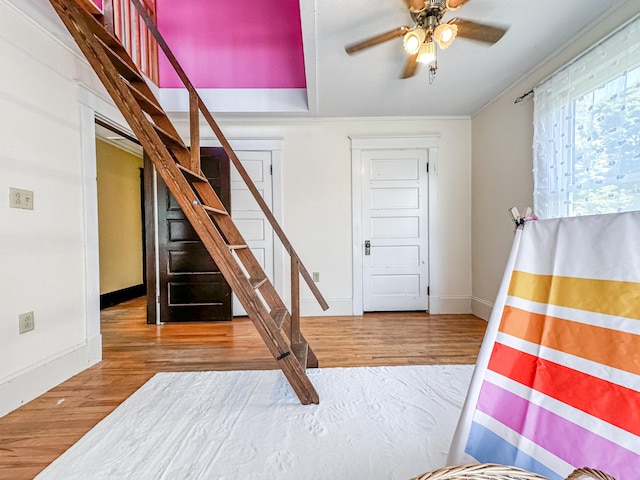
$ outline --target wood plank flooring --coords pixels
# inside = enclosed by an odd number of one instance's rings
[[[244,318],[222,323],[178,324],[155,326],[145,324],[145,300],[141,298],[102,311],[103,361],[51,390],[35,400],[0,419],[0,479],[31,479],[80,438],[157,372],[168,371],[239,370],[248,369],[276,369],[275,362],[250,321]],[[391,313],[387,314],[368,314],[358,317],[313,317],[301,319],[303,332],[318,357],[321,367],[446,364],[474,364],[487,323],[471,315],[429,315],[422,313]]]

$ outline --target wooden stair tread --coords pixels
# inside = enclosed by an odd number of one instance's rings
[[[134,80],[129,79],[132,92],[143,108],[148,113],[154,115],[166,115],[163,109],[160,107],[158,102],[150,99],[143,94],[135,87],[136,79],[146,85],[144,78],[138,74],[137,67],[135,68],[127,62],[123,55],[128,56],[128,53],[119,40],[112,32],[105,28],[103,24],[94,16],[92,21],[90,20],[88,24],[90,30],[103,46],[107,46],[109,50],[107,53],[116,57],[127,67],[130,73],[135,76]],[[83,0],[92,5],[94,5],[88,0]]]
[[[180,164],[176,164],[180,170],[185,176],[187,179],[193,182],[202,182],[207,183],[208,181],[206,178],[198,173],[194,172],[186,167]],[[211,208],[213,207],[208,207]]]
[[[271,317],[272,317],[279,331],[280,330],[281,330],[284,323],[287,317],[288,313],[289,312],[285,309],[276,309],[278,310],[273,310],[271,313]]]
[[[227,221],[232,222],[225,206],[212,188],[210,183],[196,182],[192,185],[202,200],[206,210],[210,215],[215,216],[216,223]],[[229,243],[239,244],[245,242],[236,241],[232,239],[229,239]]]
[[[143,110],[151,115],[160,116],[165,116],[166,114],[162,108],[157,104],[157,102],[149,98],[138,90],[135,83],[130,83],[130,89],[132,93],[139,103]]]
[[[130,65],[116,52],[107,44],[102,41],[99,37],[96,37],[102,45],[105,52],[108,56],[116,69],[121,76],[130,82],[145,82],[144,77],[134,68]]]
[[[267,282],[268,278],[265,276],[261,277],[251,277],[249,280],[250,283],[254,290],[259,288]]]
[[[167,132],[159,126],[153,123],[151,123],[153,127],[158,134],[166,145],[176,147],[188,151],[187,147],[184,144],[181,139],[176,138],[172,135]]]
[[[231,250],[237,250],[244,249],[248,248],[248,245],[244,244],[235,244],[233,245],[227,245],[227,247]]]
[[[116,57],[124,64],[123,68],[127,68],[132,77],[129,79],[132,92],[146,112],[153,115],[166,115],[163,109],[160,107],[158,102],[150,99],[143,94],[135,87],[136,79],[146,85],[144,78],[139,74],[138,70],[126,61],[124,55],[128,56],[128,53],[119,40],[112,32],[105,28],[103,24],[94,16],[94,21],[90,21],[88,25],[91,31],[96,37],[102,45],[108,47],[107,53]],[[88,0],[86,0],[89,4],[94,5]]]
[[[104,27],[104,26],[92,13],[91,19],[88,23],[89,30],[103,43],[111,47],[119,49],[122,48],[124,51],[124,48],[117,37]],[[84,3],[92,4],[92,2],[86,2]]]
[[[212,214],[223,215],[227,215],[228,217],[228,212],[225,210],[220,209],[205,205],[203,205],[203,207],[208,213]]]
[[[306,368],[308,349],[308,342],[303,342],[300,343],[291,344],[290,350],[303,368]]]

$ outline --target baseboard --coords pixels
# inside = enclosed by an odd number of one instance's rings
[[[100,295],[100,308],[101,310],[124,302],[130,300],[146,295],[146,286],[143,284],[139,284],[131,287]]]
[[[102,342],[101,335],[98,335],[57,356],[31,368],[13,375],[7,379],[0,380],[0,417],[5,415],[40,396],[49,390],[100,361],[102,357]]]
[[[472,313],[485,321],[489,321],[493,308],[494,304],[486,301],[482,299],[476,297],[472,297],[471,302]]]
[[[471,307],[471,297],[463,296],[439,296],[439,314],[468,314],[472,312]]]
[[[350,297],[349,299],[328,299],[327,301],[330,307],[327,311],[323,311],[314,299],[302,299],[300,304],[301,312],[301,316],[349,316],[354,315],[353,308],[353,301]],[[461,296],[447,296],[435,297],[431,296],[430,301],[432,311],[430,313],[437,314],[467,314],[472,313],[471,302],[471,297]],[[289,298],[285,301],[289,304]]]

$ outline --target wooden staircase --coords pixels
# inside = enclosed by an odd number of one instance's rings
[[[288,240],[200,97],[158,31],[153,20],[139,0],[130,0],[139,16],[173,65],[188,91],[190,98],[190,149],[186,146],[127,51],[109,27],[113,23],[100,12],[94,10],[87,0],[49,0],[86,57],[139,140],[213,259],[236,295],[300,400],[303,404],[318,403],[319,397],[306,373],[306,367],[318,367],[318,360],[300,331],[299,316],[299,276],[303,277],[324,311],[328,306]],[[247,185],[291,257],[291,280],[292,290],[291,313],[287,308],[251,251],[219,198],[200,170],[199,141],[200,114],[206,120]]]

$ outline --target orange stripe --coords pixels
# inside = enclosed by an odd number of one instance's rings
[[[599,363],[635,374],[640,374],[640,362],[637,355],[640,350],[640,335],[633,334],[606,328],[584,324],[555,317],[538,314],[505,305],[499,331],[536,344]]]
[[[609,280],[603,280],[547,275],[541,275],[513,270],[508,295],[536,302],[549,304],[628,318],[640,319],[640,283]]]

